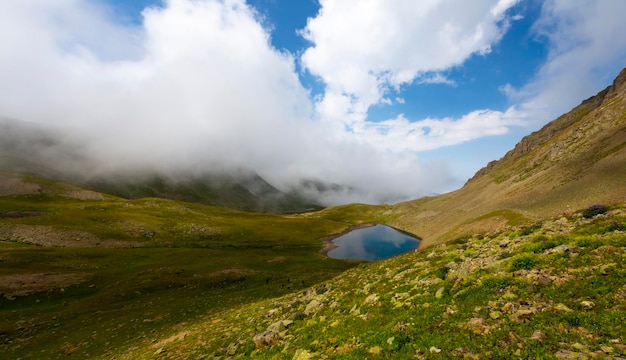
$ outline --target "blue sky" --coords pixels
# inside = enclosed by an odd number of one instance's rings
[[[0,116],[68,128],[89,142],[88,151],[103,171],[149,165],[160,171],[205,170],[220,167],[251,168],[283,190],[297,185],[302,178],[349,185],[353,190],[319,195],[329,204],[353,201],[390,202],[454,190],[488,162],[502,156],[523,137],[607,86],[626,64],[626,38],[617,35],[626,33],[626,2],[619,0],[430,0],[247,0],[67,0],[61,1],[27,0],[0,3],[0,88]]]

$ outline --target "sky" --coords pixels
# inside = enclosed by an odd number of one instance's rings
[[[455,190],[489,161],[503,157],[519,140],[609,85],[626,63],[626,1],[613,0],[247,0],[3,0],[0,9],[0,117],[64,129],[68,139],[81,142],[81,154],[93,160],[93,174],[142,168],[171,173],[243,168],[252,169],[279,189],[288,190],[307,178],[345,186],[335,193],[317,194],[325,204],[394,202]]]

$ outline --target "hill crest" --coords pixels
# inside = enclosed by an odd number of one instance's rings
[[[626,75],[626,68],[616,78],[612,85],[582,103],[571,111],[545,125],[542,129],[527,136],[502,158],[489,164],[474,175],[461,189],[439,196],[419,199],[396,205],[394,210],[397,215],[392,224],[418,235],[424,240],[422,245],[427,246],[490,229],[518,223],[530,222],[599,203],[612,204],[626,200]]]

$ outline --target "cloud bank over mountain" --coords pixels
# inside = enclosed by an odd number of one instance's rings
[[[450,172],[453,161],[423,161],[419,153],[509,132],[512,127],[548,121],[580,100],[596,73],[626,57],[626,40],[614,35],[625,31],[616,7],[625,7],[621,1],[546,1],[534,31],[549,43],[549,57],[532,80],[520,88],[502,84],[512,103],[508,109],[477,109],[460,117],[411,119],[401,114],[376,122],[368,120],[370,107],[404,100],[390,96],[411,83],[431,82],[455,85],[444,71],[461,65],[471,57],[487,55],[520,16],[514,10],[517,0],[482,0],[471,3],[439,0],[416,3],[408,0],[359,2],[322,0],[318,14],[299,32],[311,45],[296,55],[271,46],[271,33],[258,12],[242,0],[172,0],[145,9],[140,25],[119,18],[105,2],[82,0],[0,2],[0,116],[63,128],[66,135],[81,143],[81,154],[93,161],[92,173],[149,168],[169,173],[243,167],[253,169],[273,184],[284,189],[308,178],[360,188],[361,192],[326,198],[326,203],[395,201],[453,189],[461,181]],[[323,94],[315,96],[302,84],[299,71],[307,71],[323,83]]]

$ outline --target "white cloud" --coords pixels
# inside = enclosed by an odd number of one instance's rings
[[[445,84],[451,86],[455,86],[457,85],[455,81],[448,78],[443,75],[444,74],[438,73],[427,73],[423,74],[417,78],[417,82],[420,84]]]
[[[326,85],[325,97],[319,102],[318,111],[325,117],[330,107],[329,116],[335,118],[339,111],[350,115],[347,122],[365,119],[369,106],[380,103],[389,87],[397,88],[421,77],[426,73],[438,72],[461,64],[472,55],[488,53],[494,43],[500,40],[507,27],[506,11],[518,1],[512,0],[485,0],[466,2],[439,0],[420,1],[408,0],[394,0],[348,1],[322,0],[319,14],[308,22],[302,34],[314,44],[303,53],[302,62],[307,69],[322,79]],[[436,74],[421,79],[446,82],[442,76]],[[340,107],[337,103],[336,98],[345,98]]]
[[[401,115],[394,119],[378,122],[363,122],[355,126],[355,133],[362,138],[367,140],[371,145],[378,148],[382,151],[387,150],[398,152],[409,151],[420,152],[458,144],[488,136],[503,135],[509,131],[509,127],[523,125],[525,114],[521,113],[512,107],[505,112],[496,111],[487,109],[473,111],[457,119],[452,118],[434,119],[426,119],[418,121],[410,121]]]
[[[547,42],[549,50],[548,59],[540,68],[533,80],[518,89],[508,86],[502,88],[510,98],[518,102],[520,110],[528,113],[530,118],[535,118],[535,124],[540,125],[569,110],[585,99],[607,86],[626,64],[626,37],[622,36],[626,31],[626,23],[623,18],[626,8],[626,2],[619,0],[596,1],[590,0],[550,0],[543,3],[541,15],[534,25],[534,31],[540,39]]]
[[[277,185],[288,186],[305,177],[358,187],[363,193],[345,193],[326,199],[330,204],[345,201],[378,201],[403,199],[448,190],[456,184],[444,162],[423,163],[417,153],[504,133],[543,112],[565,111],[588,92],[588,84],[606,84],[618,71],[598,75],[598,69],[615,68],[626,57],[623,22],[624,1],[547,1],[536,29],[550,43],[550,57],[532,82],[520,88],[501,87],[517,103],[506,111],[476,110],[458,118],[408,119],[402,115],[377,123],[366,121],[370,105],[390,102],[405,103],[402,87],[427,81],[453,85],[445,71],[461,64],[475,54],[487,54],[508,28],[508,10],[517,0],[455,2],[447,0],[345,1],[322,0],[320,14],[310,21],[303,33],[313,44],[299,59],[275,49],[269,44],[269,34],[243,0],[169,0],[161,7],[145,10],[143,24],[133,26],[116,22],[110,10],[89,0],[22,0],[0,2],[0,116],[62,126],[90,144],[84,151],[102,171],[146,166],[164,170],[203,170],[227,164],[252,168]],[[327,89],[321,98],[313,98],[301,84],[293,62],[297,60],[322,79]]]
[[[199,163],[228,159],[235,166],[268,166],[267,162],[294,161],[293,155],[283,149],[302,143],[311,117],[311,105],[308,93],[300,84],[291,55],[278,52],[269,46],[267,33],[256,21],[252,12],[243,1],[201,1],[171,0],[165,8],[146,9],[143,28],[126,28],[105,17],[106,11],[83,1],[52,2],[31,0],[16,2],[2,2],[0,12],[12,21],[0,21],[3,35],[0,39],[3,60],[0,64],[2,115],[34,121],[89,129],[93,152],[126,162],[131,167],[149,160],[156,166],[195,166]],[[93,41],[81,41],[82,34],[92,32],[106,44],[110,28],[116,34],[128,35],[113,60]],[[139,39],[140,57],[135,50],[130,55],[126,49],[129,41]]]
[[[378,201],[411,197],[449,185],[449,176],[445,168],[437,164],[421,164],[415,154],[382,152],[346,129],[344,124],[314,117],[311,95],[300,84],[292,56],[270,47],[268,33],[259,23],[254,12],[241,0],[170,0],[161,7],[144,10],[144,23],[134,27],[116,23],[107,9],[84,0],[47,1],[43,0],[24,0],[17,2],[0,2],[0,9],[0,116],[60,126],[86,143],[81,154],[94,159],[93,168],[84,171],[109,171],[150,168],[163,171],[208,170],[223,166],[252,168],[277,185],[288,186],[303,178],[317,178],[325,181],[356,186],[362,193],[344,194],[352,200]],[[327,99],[328,113],[355,99],[338,95],[335,104]],[[325,199],[335,203],[346,198]]]

